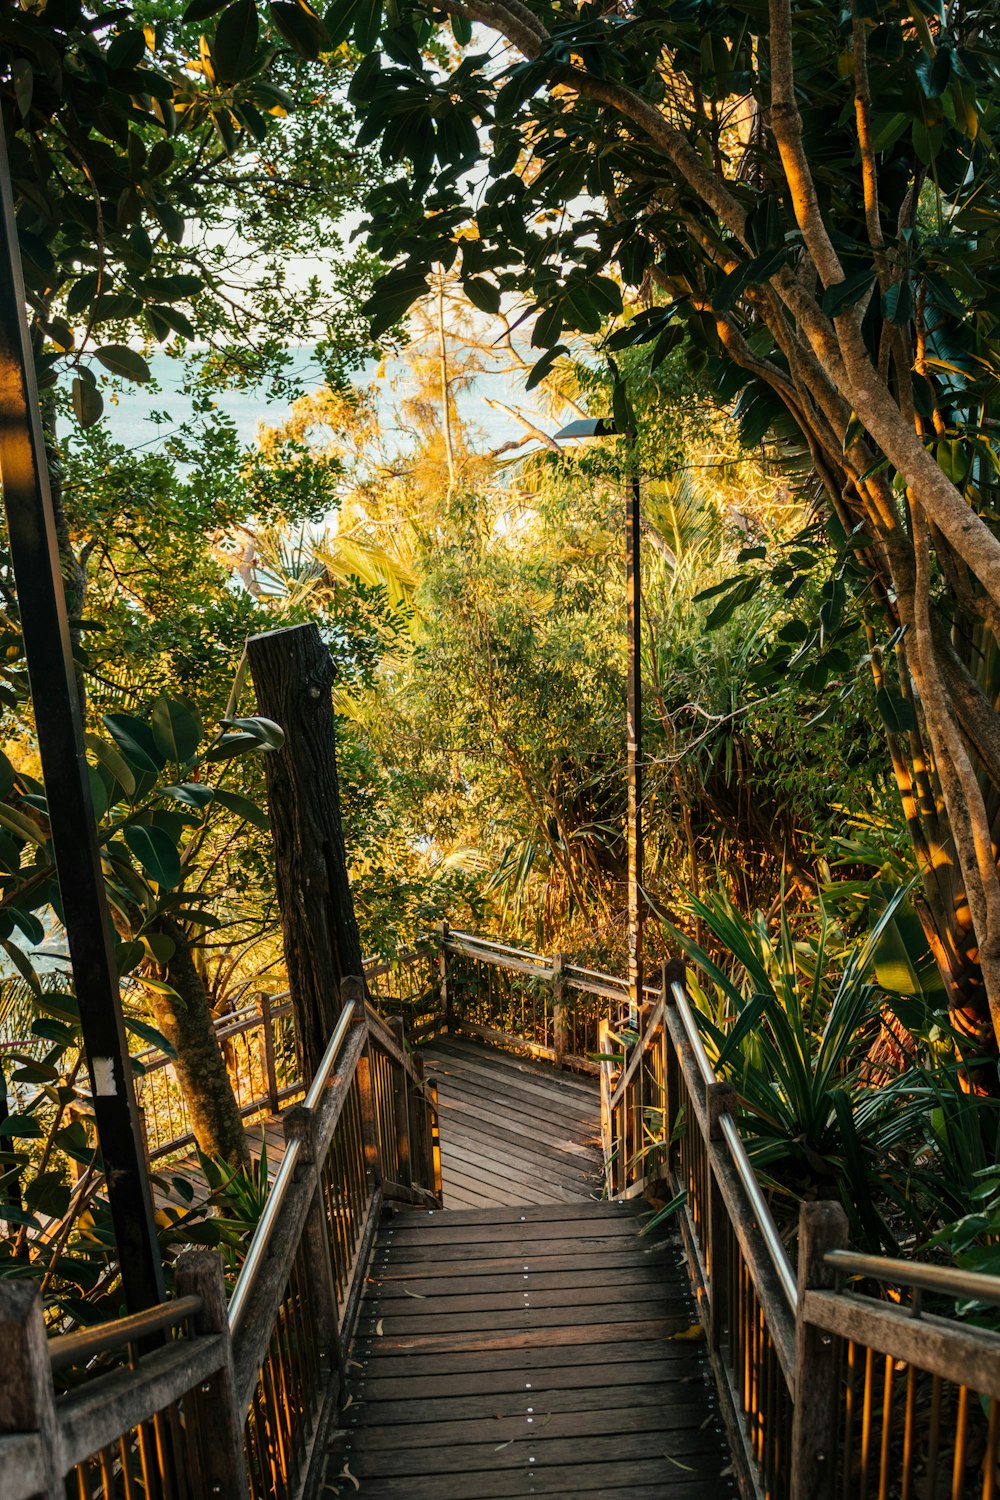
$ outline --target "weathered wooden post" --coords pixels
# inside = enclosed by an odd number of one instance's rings
[[[437,957],[440,997],[441,1007],[446,1029],[451,1032],[454,1028],[453,1009],[449,993],[447,958],[447,944],[449,928],[447,921],[442,921],[439,925],[439,941]]]
[[[248,1487],[243,1438],[243,1413],[238,1410],[228,1313],[227,1295],[221,1258],[215,1252],[200,1250],[181,1253],[176,1264],[178,1296],[198,1295],[202,1300],[202,1308],[193,1321],[195,1334],[220,1337],[224,1344],[224,1359],[220,1369],[201,1383],[194,1395],[197,1413],[196,1424],[200,1468],[198,1493],[231,1497],[235,1500],[248,1500]]]
[[[365,1154],[366,1172],[372,1189],[379,1188],[384,1180],[378,1134],[377,1108],[369,1039],[358,1061],[357,1077],[360,1096],[362,1129]],[[364,1026],[367,1031],[364,982],[358,975],[345,977],[341,985],[342,1007],[353,1000],[357,1006],[353,1024]]]
[[[709,1211],[708,1238],[709,1319],[708,1336],[712,1348],[719,1348],[730,1311],[726,1305],[729,1285],[729,1216],[709,1154],[708,1169]],[[706,1085],[706,1113],[709,1142],[722,1142],[722,1116],[734,1112],[737,1100],[737,1091],[731,1083],[720,1081]]]
[[[844,1209],[836,1202],[803,1203],[800,1208],[798,1246],[798,1295],[796,1313],[796,1353],[790,1487],[791,1500],[833,1500],[839,1392],[832,1337],[807,1322],[803,1313],[807,1291],[814,1289],[829,1289],[835,1285],[835,1272],[825,1264],[826,1253],[847,1247],[848,1227]]]
[[[260,991],[258,996],[262,1025],[262,1038],[265,1078],[269,1108],[272,1114],[277,1114],[279,1105],[277,1083],[273,1020],[269,995],[264,991]]]
[[[309,1080],[318,1066],[341,1008],[341,985],[345,976],[363,974],[360,941],[349,882],[342,829],[336,759],[335,717],[330,694],[335,671],[316,624],[306,624],[251,637],[246,647],[260,714],[278,723],[285,733],[284,746],[265,760],[270,818],[288,978],[295,1013],[297,1046],[304,1078]]]
[[[405,1068],[393,1063],[392,1070],[394,1094],[394,1113],[396,1137],[396,1156],[398,1167],[398,1184],[405,1188],[412,1188],[413,1178],[412,1145],[413,1135],[409,1081]],[[405,1035],[403,1019],[397,1016],[387,1017],[387,1023],[401,1052],[405,1055]]]
[[[612,1064],[609,1057],[610,1045],[610,1023],[606,1018],[599,1021],[598,1036],[598,1051],[600,1059],[601,1135],[607,1194],[613,1197],[617,1189],[615,1167],[612,1157],[614,1146],[614,1133],[610,1107],[612,1072]]]
[[[684,983],[685,969],[682,961],[674,959],[663,962],[661,969],[661,989],[664,1002],[664,1039],[665,1055],[664,1088],[665,1131],[667,1143],[666,1164],[667,1176],[672,1169],[674,1153],[672,1142],[674,1123],[680,1096],[680,1081],[678,1060],[671,1028],[669,1023],[671,1016],[677,1024],[675,996],[673,990],[674,983]]]
[[[557,1065],[561,1066],[570,1049],[569,1015],[566,1000],[566,990],[564,972],[564,954],[558,953],[552,957],[552,971],[553,1043]]]
[[[60,1447],[52,1375],[38,1284],[33,1281],[0,1280],[0,1348],[3,1352],[3,1366],[0,1375],[0,1452],[4,1466],[16,1467],[21,1478],[26,1470],[32,1473],[34,1492],[44,1500],[61,1500],[64,1490],[59,1454]],[[22,1438],[15,1451],[6,1451],[8,1438]]]

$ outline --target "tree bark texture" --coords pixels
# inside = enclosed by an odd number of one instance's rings
[[[196,966],[185,932],[169,918],[160,918],[156,928],[174,943],[174,952],[161,971],[166,982],[180,999],[150,989],[149,997],[156,1024],[176,1050],[175,1069],[199,1149],[207,1156],[224,1159],[232,1166],[248,1165],[250,1159],[244,1126],[214,1026],[214,1020],[206,988]]]
[[[342,979],[362,973],[361,946],[348,875],[342,828],[336,758],[336,731],[331,692],[335,671],[316,624],[309,624],[267,633],[248,641],[248,659],[256,691],[258,713],[278,723],[285,732],[284,746],[266,759],[269,808],[288,977],[296,1023],[297,1045],[304,1078],[312,1078],[341,1009]]]

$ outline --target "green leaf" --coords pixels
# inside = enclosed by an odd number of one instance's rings
[[[96,349],[96,357],[110,372],[123,378],[139,383],[146,383],[152,376],[147,362],[136,352],[124,345],[107,345]]]
[[[237,718],[224,718],[220,721],[225,728],[253,736],[262,747],[272,750],[278,750],[283,746],[285,737],[283,729],[276,722],[261,716]]]
[[[39,1120],[33,1115],[11,1114],[4,1120],[0,1120],[0,1137],[16,1139],[40,1139],[43,1133]]]
[[[152,1046],[158,1049],[171,1059],[175,1059],[177,1055],[174,1047],[164,1035],[155,1026],[126,1014],[123,1018],[127,1029]]]
[[[166,759],[158,747],[151,728],[146,722],[130,715],[113,714],[105,715],[103,721],[128,763],[133,769],[142,772],[160,773],[166,765]]]
[[[468,298],[477,308],[489,314],[495,314],[499,312],[500,306],[500,293],[497,287],[483,277],[468,277],[463,280],[463,289]]]
[[[823,312],[829,317],[834,318],[840,315],[864,297],[874,284],[875,277],[873,269],[869,268],[854,273],[841,282],[827,288],[823,295],[821,304]]]
[[[272,19],[277,30],[300,56],[308,60],[315,60],[321,52],[331,46],[331,40],[326,27],[317,13],[301,0],[273,0],[270,8]]]
[[[266,814],[250,799],[242,795],[217,789],[214,799],[215,803],[227,809],[265,833],[270,833],[270,825]]]
[[[890,323],[899,326],[904,326],[910,322],[914,313],[914,302],[912,290],[908,281],[894,283],[888,288],[882,298],[883,314]]]
[[[876,705],[886,727],[890,732],[898,734],[906,733],[916,728],[916,717],[913,704],[897,691],[882,686],[876,693]]]
[[[152,734],[158,749],[170,761],[185,763],[194,761],[202,735],[202,725],[195,709],[187,701],[161,696],[153,705],[150,718]]]
[[[108,772],[122,787],[127,795],[132,795],[136,788],[136,781],[132,771],[128,764],[115,748],[93,733],[86,733],[85,742]]]
[[[192,808],[198,811],[203,811],[212,801],[215,795],[215,789],[210,785],[203,783],[185,783],[177,785],[171,785],[161,788],[161,794]]]
[[[212,57],[217,77],[220,82],[232,83],[243,79],[250,71],[256,55],[259,32],[259,25],[255,0],[236,0],[220,16],[212,46]]]
[[[123,839],[145,875],[159,887],[172,889],[179,883],[181,876],[180,856],[174,844],[161,829],[143,824],[130,824],[123,831]]]
[[[535,363],[525,383],[525,391],[533,390],[538,385],[549,375],[561,356],[568,353],[568,347],[562,344],[558,344],[548,351]]]
[[[74,377],[71,387],[71,397],[74,414],[81,427],[86,428],[91,426],[101,419],[104,408],[104,398],[94,385],[79,377]]]
[[[461,47],[467,46],[471,42],[473,33],[472,23],[466,17],[452,14],[450,20],[453,35],[457,44]]]
[[[187,22],[201,22],[220,12],[225,6],[228,0],[190,0],[182,15],[182,21]]]
[[[24,58],[18,58],[13,61],[11,68],[16,103],[22,118],[26,118],[30,110],[33,96],[34,76],[31,62]]]

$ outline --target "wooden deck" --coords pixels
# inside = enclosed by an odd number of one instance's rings
[[[599,1088],[596,1081],[453,1035],[443,1035],[421,1047],[426,1077],[438,1080],[444,1207],[457,1209],[574,1202],[599,1195],[601,1167],[599,1144]]]
[[[355,1340],[352,1400],[328,1449],[326,1492],[372,1500],[476,1500],[480,1497],[583,1494],[604,1500],[734,1500],[737,1492],[727,1471],[728,1453],[678,1240],[672,1235],[654,1242],[641,1235],[641,1213],[633,1204],[587,1202],[480,1210],[399,1213],[381,1234]]]
[[[350,1402],[336,1431],[327,1430],[317,1494],[380,1500],[448,1500],[574,1494],[604,1500],[735,1500],[737,1493],[678,1235],[671,1229],[652,1238],[641,1234],[646,1205],[598,1200],[597,1084],[460,1038],[445,1035],[422,1048],[426,1074],[438,1079],[445,1197],[443,1211],[399,1210],[387,1217],[377,1242],[352,1349]]]

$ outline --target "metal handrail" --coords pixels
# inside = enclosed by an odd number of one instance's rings
[[[690,1045],[703,1082],[707,1085],[719,1081],[707,1056],[697,1024],[682,985],[675,981],[672,985],[672,993],[681,1022]]]
[[[940,1293],[958,1300],[972,1300],[1000,1306],[1000,1276],[963,1271],[959,1268],[898,1260],[842,1250],[826,1253],[824,1262],[840,1275],[855,1275],[916,1290]]]
[[[723,1135],[729,1147],[733,1163],[756,1216],[761,1234],[791,1310],[795,1312],[798,1302],[797,1280],[782,1240],[747,1153],[735,1121],[728,1112],[721,1116],[720,1124]]]
[[[288,1192],[295,1178],[303,1141],[297,1137],[287,1148],[249,1247],[229,1304],[229,1322],[231,1333],[235,1333],[246,1310],[255,1283],[270,1251],[272,1237]],[[356,1005],[352,999],[344,1008],[306,1097],[305,1108],[314,1109],[328,1083],[354,1016]]]
[[[189,1295],[119,1319],[113,1322],[49,1338],[46,1344],[52,1371],[89,1360],[102,1353],[136,1343],[166,1329],[173,1327],[197,1315],[203,1309],[203,1299],[197,1295]]]

